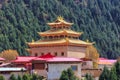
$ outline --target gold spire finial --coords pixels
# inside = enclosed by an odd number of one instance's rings
[[[88,38],[86,41],[87,42],[89,42]]]
[[[32,39],[32,43],[35,42],[34,39]]]
[[[58,15],[57,20],[63,20],[65,19],[61,16],[59,16]]]

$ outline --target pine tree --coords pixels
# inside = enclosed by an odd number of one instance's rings
[[[110,75],[109,80],[117,80],[116,68],[113,66],[110,72]]]
[[[101,74],[99,78],[99,80],[109,80],[109,77],[110,73],[109,75],[110,72],[106,66],[105,66],[102,73]]]
[[[94,80],[92,76],[90,76],[92,75],[87,73],[85,76],[85,80]]]
[[[34,75],[33,73],[32,78],[31,80],[37,80],[38,78],[38,77],[35,73]]]
[[[78,79],[74,74],[74,73],[71,68],[67,68],[69,69],[63,71],[60,77],[60,80],[78,80]]]
[[[10,80],[17,80],[14,74],[12,74],[9,79]]]
[[[117,77],[117,80],[119,80],[120,78],[120,62],[118,60],[115,64],[116,73]]]
[[[96,47],[98,50],[100,54],[100,56],[105,57],[112,58],[117,58],[120,54],[119,46],[120,44],[119,38],[120,24],[120,18],[119,13],[120,15],[120,8],[119,10],[120,4],[119,6],[120,2],[119,0],[89,0],[68,0],[70,1],[64,0],[16,0],[9,0],[7,4],[7,2],[3,4],[1,9],[0,10],[0,52],[7,49],[17,49],[20,55],[28,55],[27,51],[26,53],[24,49],[28,47],[27,46],[25,42],[29,42],[33,39],[37,40],[40,38],[37,33],[39,31],[44,31],[48,29],[48,27],[45,22],[50,22],[54,20],[57,16],[62,15],[67,21],[75,23],[74,24],[72,28],[72,29],[78,31],[83,31],[84,33],[85,34],[81,36],[82,41],[83,40],[89,39],[91,41],[96,42]],[[19,46],[16,45],[19,44]]]
[[[74,74],[74,73],[71,68],[68,68],[67,71],[69,79],[70,80],[76,80],[77,79],[75,75]]]
[[[22,80],[30,80],[30,76],[28,74],[24,74],[22,78]]]
[[[45,78],[42,76],[38,76],[38,80],[43,80]]]
[[[0,80],[5,80],[5,79],[3,75],[0,75]]]
[[[22,80],[21,76],[19,75],[18,74],[17,80]]]
[[[61,75],[60,78],[60,80],[69,80],[68,74],[67,71],[64,70]]]

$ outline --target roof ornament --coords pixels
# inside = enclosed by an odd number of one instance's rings
[[[57,20],[63,21],[65,19],[61,16],[59,16],[58,15]]]
[[[87,38],[86,42],[89,43],[90,42]]]
[[[91,43],[90,40],[87,39],[86,41],[87,43]],[[92,42],[92,44],[95,44],[95,42]]]
[[[32,41],[33,44],[35,42],[33,38]]]

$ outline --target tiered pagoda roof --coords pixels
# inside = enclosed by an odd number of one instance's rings
[[[70,29],[70,27],[73,23],[66,22],[62,17],[58,17],[57,20],[51,23],[46,23],[50,26],[50,30],[43,32],[39,32],[38,34],[43,37],[42,40],[39,40],[35,42],[32,42],[28,43],[29,47],[34,47],[49,46],[56,46],[54,45],[59,46],[69,45],[74,46],[86,46],[94,44],[92,43],[87,42],[80,40],[79,41],[79,36],[83,33],[81,32],[76,32]]]
[[[63,38],[65,39],[52,40],[41,40],[36,42],[28,43],[29,47],[36,47],[47,46],[60,45],[62,46],[67,45],[71,45],[82,46],[86,46],[94,44],[92,43],[88,43],[84,41],[75,39]]]
[[[15,59],[17,60],[13,60],[12,63],[25,63],[29,62],[30,63],[34,61],[44,61],[49,63],[50,62],[55,62],[59,63],[60,62],[65,62],[63,63],[68,62],[82,62],[82,60],[77,58],[63,57],[56,57],[48,53],[48,54],[37,57],[32,57],[28,56],[30,57],[26,56],[19,56]]]
[[[55,19],[55,21],[51,23],[46,23],[51,27],[59,27],[63,26],[66,27],[66,26],[70,27],[70,26],[74,24],[72,23],[67,22],[62,18],[64,17],[58,17],[56,21]]]
[[[71,30],[63,29],[64,30],[59,30],[53,31],[55,30],[50,30],[43,32],[41,32],[37,33],[41,36],[47,36],[60,35],[64,35],[62,34],[66,35],[70,35],[79,36],[83,33],[81,32],[76,32]]]

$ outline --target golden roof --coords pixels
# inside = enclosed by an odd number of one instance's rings
[[[55,31],[49,30],[45,32],[39,32],[38,34],[41,36],[49,36],[52,35],[50,36],[54,35],[58,35],[62,34],[73,35],[79,36],[84,32],[76,32],[72,30],[68,30],[64,29],[63,30],[59,30]]]
[[[84,41],[80,40],[73,39],[65,38],[64,39],[54,40],[41,40],[34,42],[28,43],[29,47],[36,47],[47,46],[60,45],[68,45],[81,46],[88,46],[94,44],[92,43],[88,43]]]
[[[57,18],[58,19],[53,22],[49,23],[46,23],[50,26],[54,26],[59,27],[59,24],[61,26],[62,25],[67,26],[71,26],[73,23],[66,22],[63,17],[60,16]]]
[[[25,49],[27,52],[32,53],[31,49]]]

